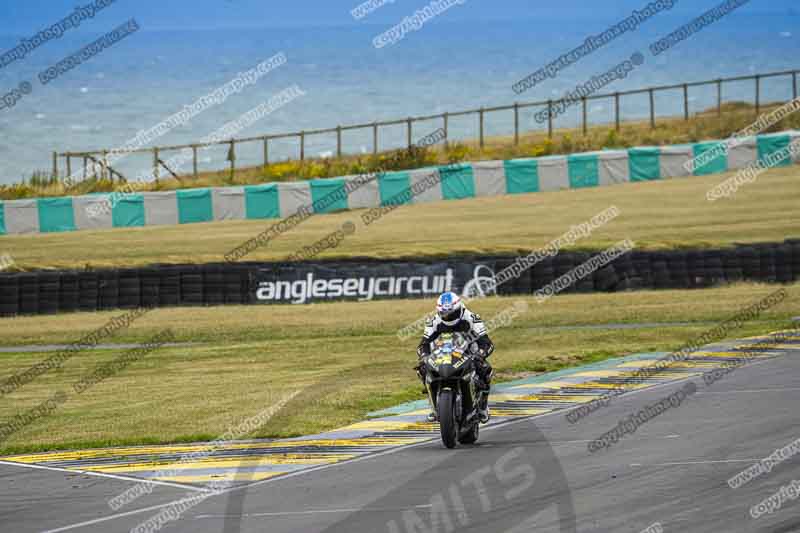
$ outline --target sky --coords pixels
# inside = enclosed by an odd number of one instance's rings
[[[132,15],[145,27],[151,30],[169,30],[248,27],[309,27],[365,24],[394,24],[430,2],[423,0],[394,0],[373,13],[364,21],[355,21],[349,12],[364,0],[298,0],[291,2],[272,0],[116,0],[115,4],[96,17],[98,21],[115,22],[121,12]],[[541,20],[615,18],[619,13],[642,8],[649,0],[464,0],[463,4],[448,14],[448,21],[478,22],[484,20],[529,20],[534,24]],[[87,5],[91,0],[0,0],[0,33],[16,35],[34,33],[44,26],[62,18],[73,10],[76,5]],[[795,0],[751,0],[750,4],[739,9],[744,13],[776,14],[800,11]],[[698,2],[691,0],[677,0],[671,14],[693,16],[698,12]]]

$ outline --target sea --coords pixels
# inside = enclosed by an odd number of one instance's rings
[[[310,130],[557,98],[641,51],[643,63],[602,89],[609,92],[800,68],[800,14],[793,10],[781,15],[730,15],[655,57],[648,46],[690,20],[683,16],[659,15],[520,95],[512,89],[513,84],[617,21],[606,16],[575,22],[566,18],[502,21],[448,22],[445,15],[404,36],[400,41],[379,49],[373,46],[374,37],[388,29],[388,25],[371,24],[343,27],[165,30],[141,29],[44,86],[37,75],[98,37],[85,34],[66,34],[0,71],[0,96],[28,81],[33,89],[12,107],[0,111],[0,183],[9,184],[52,167],[52,152],[113,149],[263,61],[282,51],[288,61],[250,86],[159,137],[151,145],[172,145],[195,142],[289,87],[296,86],[306,93],[240,131],[242,137]],[[789,100],[793,90],[790,76],[762,81],[762,101]],[[478,115],[452,117],[449,122],[450,140],[477,138]],[[344,153],[371,153],[372,130],[342,132]],[[336,151],[336,134],[307,136],[306,157],[327,157]],[[682,90],[656,93],[657,115],[682,115]],[[513,116],[509,111],[486,114],[486,135],[513,134]],[[399,148],[407,142],[405,126],[400,124],[379,129],[379,149]],[[622,98],[622,120],[647,117],[650,102],[645,95]],[[299,157],[298,139],[271,140],[269,157],[273,161]],[[690,110],[697,111],[717,105],[715,86],[690,89]],[[723,99],[753,101],[756,92],[752,81],[724,84]],[[129,155],[114,166],[128,177],[152,165],[152,155]],[[200,170],[226,168],[227,146],[201,151]],[[613,100],[592,100],[587,111],[593,124],[613,121]],[[257,165],[263,161],[263,146],[259,142],[237,147],[237,165]],[[413,139],[424,137],[443,125],[440,119],[414,124]],[[555,127],[577,126],[581,112],[577,106],[556,119]],[[545,127],[534,119],[534,107],[521,112],[521,128],[526,131]],[[1,50],[15,46],[21,36],[7,34],[0,36]]]

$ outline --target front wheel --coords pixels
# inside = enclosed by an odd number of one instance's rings
[[[442,391],[439,395],[437,406],[437,410],[440,426],[440,431],[443,444],[450,449],[456,447],[456,439],[458,430],[454,410],[455,404],[454,399],[454,392],[448,389]]]

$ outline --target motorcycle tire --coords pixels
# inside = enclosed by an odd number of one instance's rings
[[[455,406],[454,392],[451,390],[443,390],[439,395],[437,405],[437,409],[440,426],[440,431],[443,444],[449,449],[453,449],[456,445],[458,429],[454,410]]]

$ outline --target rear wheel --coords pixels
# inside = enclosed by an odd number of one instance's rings
[[[440,426],[440,431],[443,444],[450,449],[455,448],[458,428],[456,422],[454,408],[454,394],[452,390],[443,390],[439,396],[437,404],[437,409]]]

